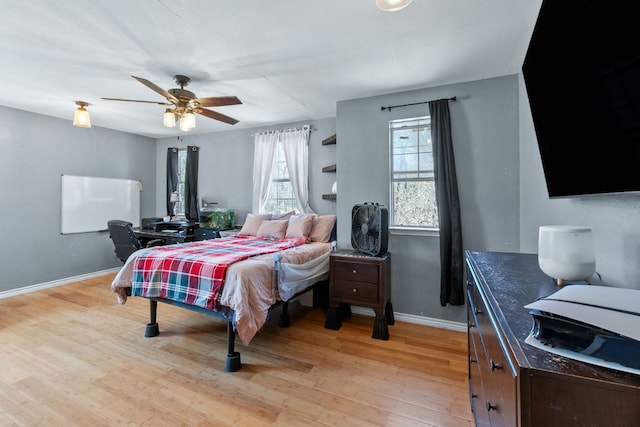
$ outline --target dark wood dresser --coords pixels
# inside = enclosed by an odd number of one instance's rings
[[[508,426],[640,426],[640,376],[579,362],[532,347],[524,342],[533,325],[532,315],[523,306],[558,290],[557,285],[538,268],[537,254],[492,253],[466,251],[467,275],[469,364],[470,399],[477,425]]]

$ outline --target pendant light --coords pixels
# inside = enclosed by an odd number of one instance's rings
[[[182,115],[179,120],[179,127],[181,131],[185,131],[185,132],[189,131],[194,128],[195,128],[195,116],[193,113],[187,112]]]
[[[171,109],[166,109],[166,110],[163,116],[163,123],[165,127],[171,128],[176,126],[176,120],[175,111]]]
[[[75,112],[73,122],[73,126],[83,128],[90,128],[91,126],[90,116],[88,112],[85,107],[89,105],[87,102],[79,101],[74,102],[79,106]]]

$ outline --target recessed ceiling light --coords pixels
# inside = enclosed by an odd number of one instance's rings
[[[376,0],[376,4],[378,8],[384,11],[397,11],[402,9],[406,7],[410,4],[412,0]]]

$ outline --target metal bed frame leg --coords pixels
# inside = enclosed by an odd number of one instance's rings
[[[332,307],[330,306],[327,311],[325,326],[326,329],[339,330],[341,327],[341,319],[338,311],[338,307]]]
[[[235,332],[233,328],[233,322],[228,320],[227,327],[227,342],[228,352],[227,357],[225,363],[225,372],[235,372],[241,369],[242,364],[241,362],[240,353],[235,351]]]
[[[288,313],[288,301],[283,303],[282,312],[279,318],[279,323],[277,324],[281,327],[290,327],[291,325],[290,317]]]
[[[157,306],[158,302],[155,300],[150,300],[150,322],[146,326],[145,337],[154,337],[159,335],[159,327],[157,321]]]

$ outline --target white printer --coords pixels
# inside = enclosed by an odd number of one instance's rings
[[[525,342],[546,351],[577,360],[605,367],[640,375],[640,290],[602,286],[576,284],[566,286],[549,296],[524,306],[529,309],[534,321],[532,330]]]

